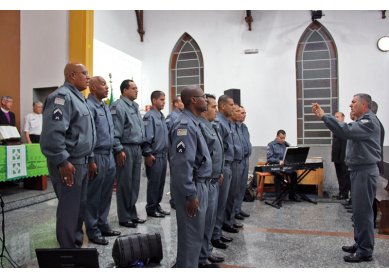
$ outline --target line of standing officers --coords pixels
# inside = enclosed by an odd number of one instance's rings
[[[182,90],[181,96],[174,99],[175,110],[166,119],[161,111],[165,104],[165,94],[161,91],[154,91],[151,95],[152,108],[142,119],[136,99],[139,92],[134,81],[125,79],[120,86],[122,96],[109,107],[102,100],[108,96],[108,87],[105,80],[99,76],[90,78],[84,64],[68,63],[64,70],[65,83],[47,97],[43,112],[43,123],[40,146],[47,159],[49,172],[58,201],[56,229],[57,240],[61,248],[81,248],[83,241],[82,225],[85,221],[87,236],[92,243],[104,245],[108,244],[107,236],[117,236],[121,233],[112,229],[107,220],[109,212],[115,175],[117,182],[117,212],[120,226],[133,228],[147,220],[138,217],[136,206],[139,192],[142,156],[144,157],[147,179],[147,197],[146,212],[149,217],[163,218],[171,213],[161,208],[168,159],[170,164],[172,205],[176,208],[178,242],[176,267],[206,267],[214,263],[223,262],[223,258],[212,254],[213,247],[225,249],[232,238],[222,235],[222,230],[236,234],[243,225],[234,221],[249,216],[241,208],[247,181],[248,169],[248,159],[251,153],[251,145],[247,127],[243,122],[245,118],[244,108],[234,104],[233,99],[224,95],[219,98],[217,104],[214,96],[206,94],[198,87],[187,87]],[[90,93],[86,100],[80,91],[89,87]]]

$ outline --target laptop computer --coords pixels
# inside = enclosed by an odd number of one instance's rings
[[[287,147],[284,154],[283,160],[283,164],[286,165],[304,164],[305,163],[308,156],[309,151],[310,147]]]
[[[79,249],[35,249],[39,267],[42,268],[99,268],[98,253],[96,248],[81,248]]]

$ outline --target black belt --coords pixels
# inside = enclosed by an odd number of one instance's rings
[[[109,154],[113,151],[111,150],[94,150],[94,153],[96,154],[107,155],[111,155]]]
[[[156,153],[151,155],[155,156],[153,157],[163,158],[167,157],[167,153]]]
[[[80,165],[84,164],[88,164],[89,156],[85,156],[85,157],[76,158],[70,157],[67,159],[70,163]]]

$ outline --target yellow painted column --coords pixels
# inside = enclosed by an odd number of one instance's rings
[[[90,76],[93,76],[93,48],[94,26],[94,11],[78,10],[70,10],[69,13],[69,60],[72,62],[77,62],[81,63],[85,65],[88,71]],[[86,98],[89,93],[88,89],[82,92]]]

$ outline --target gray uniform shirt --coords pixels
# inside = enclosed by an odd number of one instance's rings
[[[233,141],[234,155],[234,160],[236,161],[240,161],[244,159],[244,151],[242,143],[242,139],[241,135],[239,135],[238,131],[238,127],[237,123],[231,122],[230,121],[232,137]]]
[[[275,164],[279,164],[279,161],[283,160],[283,158],[286,148],[290,146],[288,142],[286,142],[283,144],[279,144],[276,139],[274,140],[268,144],[267,149],[267,162],[270,163]]]
[[[380,132],[380,127],[378,119],[374,113],[369,110],[354,122],[348,123],[338,122],[334,116],[330,115],[324,115],[322,119],[328,128],[337,136],[343,139],[347,139],[346,155],[345,160],[346,165],[352,170],[357,169],[359,166],[377,164],[381,159]]]
[[[252,150],[252,145],[250,139],[250,135],[247,127],[246,124],[242,123],[241,124],[242,136],[243,140],[242,138],[244,149],[244,154],[245,158],[249,158],[247,157],[251,156]]]
[[[43,123],[40,141],[41,150],[46,157],[48,161],[56,165],[66,165],[68,157],[75,158],[83,158],[91,155],[96,141],[96,135],[95,124],[88,106],[81,92],[70,83],[66,82],[47,97],[43,110]]]
[[[173,186],[176,188],[180,195],[184,195],[188,201],[196,198],[197,192],[195,181],[196,178],[210,178],[212,171],[212,162],[207,145],[199,127],[199,118],[186,109],[185,108],[181,115],[174,124],[169,135],[171,143],[169,154],[171,168],[175,168],[171,172]]]
[[[96,128],[96,132],[97,136],[96,143],[94,150],[94,152],[111,151],[112,149],[114,137],[114,128],[112,116],[109,109],[105,103],[99,101],[96,97],[91,94],[89,94],[87,101],[89,107],[93,116]]]
[[[168,129],[165,120],[164,115],[159,111],[151,107],[151,110],[144,115],[143,119],[145,127],[145,141],[143,146],[142,153],[145,156],[152,154],[154,155],[162,153],[167,153],[169,148],[168,133]]]
[[[222,137],[225,156],[225,161],[232,163],[234,160],[234,153],[233,140],[231,131],[231,127],[227,118],[222,114],[218,112],[215,121],[219,128],[221,137]]]
[[[138,104],[121,95],[119,99],[112,104],[111,109],[111,113],[113,118],[114,128],[114,151],[117,152],[121,151],[123,148],[123,144],[127,144],[140,145],[144,142],[145,137],[145,133],[144,124],[138,109]]]
[[[182,112],[179,109],[175,108],[166,118],[166,122],[168,130],[170,131],[173,125]]]
[[[210,122],[204,118],[200,117],[200,127],[208,147],[212,161],[212,173],[211,178],[218,179],[221,175],[223,171],[224,163],[224,157],[223,142],[221,137],[219,133],[217,124],[213,122]]]

